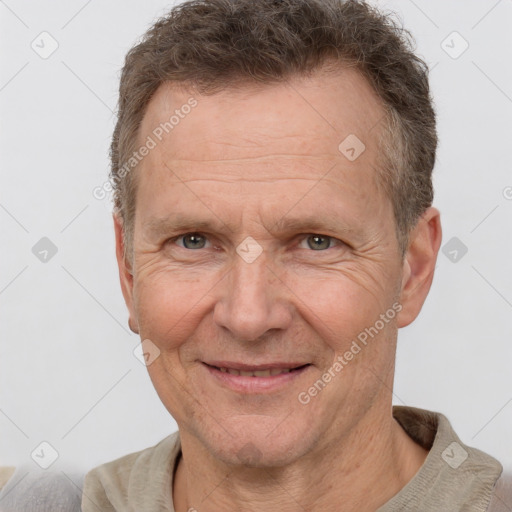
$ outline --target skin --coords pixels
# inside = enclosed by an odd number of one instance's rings
[[[173,489],[175,511],[273,510],[292,511],[342,510],[373,511],[397,493],[417,472],[428,453],[412,441],[392,417],[392,392],[397,330],[415,320],[429,291],[441,238],[439,211],[428,208],[411,234],[409,248],[403,259],[399,251],[391,202],[380,187],[375,170],[379,164],[378,136],[384,109],[368,83],[354,70],[346,69],[335,75],[319,71],[307,79],[296,78],[285,84],[235,88],[208,96],[166,84],[161,86],[149,104],[139,133],[141,142],[193,95],[199,103],[139,164],[132,260],[125,256],[122,222],[114,216],[121,285],[134,329],[157,346],[161,354],[147,367],[156,391],[179,426],[183,454],[176,471]],[[203,363],[214,360],[242,362],[249,364],[290,361],[310,364],[299,376],[269,392],[239,392],[223,385]],[[296,398],[307,390],[349,349],[352,341],[397,302],[403,309],[306,405]],[[350,133],[365,143],[366,150],[352,163],[337,148]],[[263,250],[256,260],[248,264],[235,250],[250,235]],[[188,217],[187,225],[175,228],[176,219]],[[186,233],[198,233],[195,246],[190,239]]]

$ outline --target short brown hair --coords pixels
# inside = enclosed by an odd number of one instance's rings
[[[393,204],[398,242],[403,255],[407,247],[409,233],[433,199],[432,176],[437,143],[435,115],[430,97],[427,65],[413,53],[412,37],[388,14],[383,14],[363,1],[350,0],[192,0],[177,6],[151,27],[140,42],[128,52],[121,75],[117,122],[111,145],[111,179],[113,183],[115,207],[122,220],[127,247],[131,247],[135,214],[136,176],[122,167],[134,152],[140,126],[149,102],[159,86],[166,82],[175,82],[194,87],[201,94],[212,94],[235,84],[283,82],[295,76],[306,75],[332,61],[355,66],[369,82],[382,101],[386,112],[381,133],[382,160],[378,171],[382,183]]]

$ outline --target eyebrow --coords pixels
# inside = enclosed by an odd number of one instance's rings
[[[143,224],[143,229],[146,235],[152,238],[158,238],[169,235],[169,233],[198,232],[203,231],[218,232],[222,231],[234,232],[233,228],[229,227],[227,223],[216,217],[209,219],[204,219],[182,214],[176,214],[168,217],[158,218],[151,218]],[[271,226],[263,226],[267,231],[275,236],[284,235],[291,232],[330,234],[333,236],[340,235],[349,235],[354,236],[362,234],[360,226],[354,227],[348,225],[346,221],[340,220],[338,223],[335,218],[320,219],[318,216],[309,216],[297,218],[284,216]]]
[[[156,238],[169,234],[171,232],[191,232],[204,230],[211,231],[215,231],[221,229],[229,229],[226,224],[219,219],[215,218],[215,220],[209,219],[200,219],[181,214],[176,214],[168,217],[158,218],[151,218],[143,224],[143,229],[145,233],[151,237]]]
[[[346,233],[355,234],[360,232],[360,229],[356,229],[348,225],[346,220],[342,220],[336,221],[336,219],[331,217],[331,218],[322,219],[317,216],[311,216],[296,218],[284,216],[269,229],[269,231],[277,233],[295,232],[314,233]]]

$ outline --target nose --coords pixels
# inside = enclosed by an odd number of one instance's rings
[[[268,266],[264,252],[255,261],[248,263],[237,255],[231,270],[219,285],[222,286],[220,296],[214,307],[214,320],[216,324],[228,330],[235,339],[242,341],[254,341],[262,337],[271,330],[284,330],[290,326],[292,318],[292,312],[291,305],[286,298],[286,286]]]

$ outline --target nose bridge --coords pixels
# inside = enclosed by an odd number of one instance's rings
[[[242,258],[237,258],[233,266],[231,278],[232,289],[231,290],[231,298],[234,303],[250,305],[256,306],[254,308],[255,312],[257,307],[267,308],[267,301],[269,297],[268,280],[268,275],[269,271],[267,267],[266,257],[262,254],[260,257],[251,262],[246,261]]]
[[[286,328],[290,319],[290,313],[279,291],[279,281],[274,278],[272,272],[267,265],[266,255],[262,254],[252,261],[246,260],[237,254],[233,262],[231,270],[226,280],[222,295],[215,308],[215,318],[216,322],[229,330],[236,339],[249,341],[257,339],[271,329]]]

